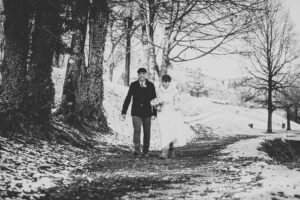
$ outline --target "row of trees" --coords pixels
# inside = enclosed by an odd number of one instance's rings
[[[280,9],[268,0],[227,0],[223,1],[181,0],[166,1],[148,0],[43,0],[3,0],[3,6],[5,19],[4,28],[4,35],[5,45],[3,49],[3,61],[1,65],[2,80],[0,102],[0,132],[5,133],[15,129],[32,132],[32,128],[38,132],[51,126],[51,109],[55,92],[51,78],[53,60],[57,60],[58,55],[69,54],[66,76],[63,88],[63,96],[61,106],[55,114],[67,122],[86,130],[108,131],[103,105],[103,75],[104,71],[103,62],[108,65],[112,80],[114,69],[121,59],[125,59],[125,73],[124,84],[128,85],[130,81],[130,73],[132,42],[141,44],[143,51],[143,64],[149,71],[149,78],[153,80],[167,72],[172,62],[183,62],[200,58],[209,54],[215,54],[232,53],[230,42],[246,34],[245,41],[249,44],[245,55],[250,58],[253,69],[249,70],[250,77],[245,82],[250,86],[261,91],[267,91],[269,114],[269,122],[273,108],[272,94],[291,85],[291,81],[284,82],[292,73],[286,68],[296,56],[290,55],[293,42],[289,22],[279,15]],[[120,45],[125,48],[120,51]],[[271,126],[267,129],[271,133]],[[254,85],[260,83],[261,87]],[[104,58],[106,52],[108,56]]]
[[[246,31],[252,26],[254,12],[259,4],[260,0],[236,0],[224,1],[180,0],[168,1],[146,0],[45,0],[3,0],[2,14],[5,18],[4,29],[4,35],[5,45],[3,51],[3,61],[1,65],[1,73],[2,77],[0,103],[0,133],[7,133],[11,130],[18,130],[41,133],[50,128],[52,117],[51,109],[55,92],[51,78],[52,64],[62,54],[70,54],[63,90],[62,102],[56,114],[66,121],[81,128],[92,130],[107,130],[107,124],[102,103],[103,99],[103,65],[105,50],[105,43],[108,38],[110,45],[107,49],[110,53],[105,63],[109,63],[112,72],[119,59],[118,46],[121,40],[125,48],[123,56],[125,60],[125,84],[129,85],[132,41],[136,40],[141,42],[144,54],[144,66],[150,70],[150,78],[153,79],[166,73],[171,62],[181,62],[200,58],[208,54],[221,52],[225,49],[227,42],[235,39],[237,35]],[[161,61],[159,66],[157,60]]]
[[[235,39],[241,34],[249,31],[253,24],[255,15],[261,1],[257,0],[212,1],[190,0],[184,1],[178,0],[170,1],[142,0],[122,1],[110,1],[110,6],[112,10],[110,17],[110,21],[109,38],[112,39],[109,46],[111,50],[109,54],[108,59],[110,77],[112,77],[115,61],[125,58],[125,85],[129,84],[130,60],[130,53],[132,49],[131,41],[140,44],[139,49],[143,49],[143,66],[149,70],[149,78],[153,80],[158,77],[166,73],[170,67],[172,62],[183,62],[198,59],[208,54],[221,54],[230,51],[228,44]],[[124,48],[123,58],[121,57],[116,46]]]

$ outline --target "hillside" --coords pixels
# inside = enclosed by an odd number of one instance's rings
[[[266,129],[267,113],[266,109],[253,109],[245,107],[219,104],[215,99],[192,97],[186,94],[181,94],[180,99],[180,106],[181,112],[184,116],[184,121],[197,131],[197,137],[208,139],[213,137],[217,137],[241,135],[259,135],[264,133]],[[132,126],[130,117],[128,116],[124,123],[120,118],[121,108],[128,89],[129,88],[107,82],[105,84],[105,98],[104,107],[106,108],[108,120],[111,126],[117,133],[126,135],[130,138],[132,135]],[[275,112],[273,115],[273,128],[275,133],[280,133],[287,132],[282,127],[282,123],[287,123],[283,112]],[[152,131],[152,135],[156,138],[159,131],[156,123],[155,122]],[[294,131],[300,131],[300,125],[293,122],[291,122],[291,126]],[[248,126],[249,124],[253,124],[253,130]]]
[[[185,94],[180,94],[180,110],[184,117],[186,123],[192,126],[198,133],[198,137],[207,139],[216,137],[240,135],[255,135],[264,133],[267,125],[267,109],[259,109],[249,108],[241,106],[229,105],[224,104],[224,99],[219,99],[203,97],[198,98]],[[130,106],[128,112],[127,119],[123,122],[120,117],[122,105],[128,89],[128,87],[113,83],[105,82],[104,105],[109,124],[115,133],[127,137],[131,143],[131,139],[133,130],[130,115]],[[54,68],[53,77],[55,81],[56,95],[56,102],[59,104],[62,92],[62,84],[64,69]],[[286,123],[284,113],[280,111],[276,111],[273,115],[273,131],[279,133],[287,132],[282,127],[282,123]],[[152,137],[159,140],[159,131],[155,120],[152,127]],[[300,131],[300,125],[293,122],[291,122],[291,128],[295,131]],[[152,148],[156,148],[159,146],[158,142],[153,144]],[[249,124],[253,124],[253,130],[248,126]],[[222,87],[225,91],[225,86]]]

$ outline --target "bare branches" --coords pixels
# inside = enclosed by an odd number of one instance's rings
[[[273,88],[267,88],[273,90],[279,90],[282,88],[290,87],[294,81],[291,77],[292,73],[295,73],[292,64],[297,57],[295,46],[295,42],[293,39],[293,28],[290,23],[287,15],[281,6],[277,1],[273,2],[266,0],[264,3],[264,8],[263,15],[256,24],[256,31],[248,33],[248,37],[245,39],[249,53],[247,56],[251,63],[246,67],[249,77],[261,80],[266,83],[272,82],[271,87]]]
[[[294,60],[298,57],[296,49],[296,43],[293,38],[294,38],[293,28],[285,11],[278,0],[264,0],[262,7],[261,14],[257,17],[253,32],[249,32],[245,38],[247,53],[243,54],[249,59],[249,63],[246,67],[247,77],[243,83],[243,85],[254,90],[254,91],[258,93],[255,98],[251,98],[256,102],[267,106],[268,110],[268,127],[267,132],[272,132],[272,112],[277,108],[282,108],[284,107],[289,111],[290,102],[287,98],[287,91],[292,88],[297,79],[299,79],[299,73],[293,63]],[[257,101],[257,99],[262,100],[264,101]]]
[[[148,42],[156,50],[155,54],[162,57],[161,68],[167,68],[170,62],[183,62],[198,59],[208,54],[216,53],[214,54],[234,53],[225,46],[237,38],[238,34],[246,32],[252,27],[252,19],[255,12],[259,9],[258,6],[261,2],[260,0],[250,0],[244,1],[238,0],[212,1],[190,0],[184,1],[180,0],[166,1],[134,0],[141,10],[141,14],[144,15],[144,23],[147,25],[154,23],[149,21],[149,13],[151,13],[157,25],[164,34],[160,41],[156,42],[150,38]],[[144,14],[148,12],[148,16]],[[161,71],[167,71],[163,69]]]

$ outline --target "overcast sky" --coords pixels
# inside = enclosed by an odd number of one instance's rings
[[[226,79],[231,78],[240,77],[241,75],[242,69],[241,71],[242,62],[241,58],[237,56],[207,56],[195,62],[190,63],[186,63],[186,65],[196,65],[201,66],[203,72],[208,75],[218,78]],[[295,29],[299,34],[299,41],[300,39],[300,0],[282,0],[282,1],[284,5],[289,11],[291,20],[295,25]]]

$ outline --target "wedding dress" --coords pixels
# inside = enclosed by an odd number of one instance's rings
[[[193,138],[194,132],[188,125],[184,123],[182,115],[177,111],[178,105],[178,97],[179,99],[178,91],[174,84],[170,84],[168,88],[164,88],[161,84],[157,88],[157,96],[162,102],[161,111],[157,114],[158,124],[160,129],[161,145],[161,149],[167,149],[172,141],[175,146],[183,146]]]

